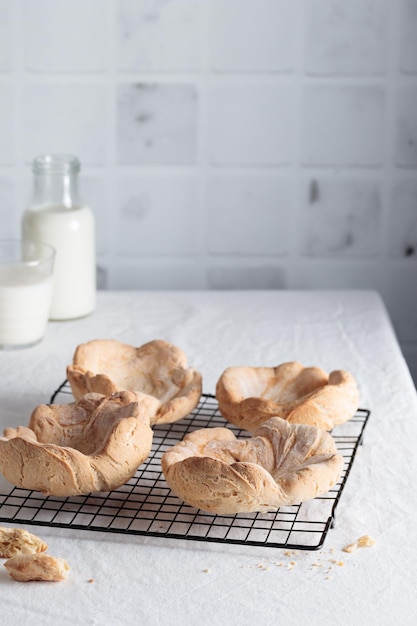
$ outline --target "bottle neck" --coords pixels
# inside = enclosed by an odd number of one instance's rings
[[[51,204],[55,204],[70,208],[79,204],[78,181],[76,176],[66,174],[62,176],[52,175],[35,175],[33,186],[33,203],[36,205]]]
[[[77,158],[70,155],[43,155],[34,159],[33,164],[33,196],[32,200],[34,205],[58,205],[69,208],[80,204],[78,185],[78,173],[80,168],[80,164]]]

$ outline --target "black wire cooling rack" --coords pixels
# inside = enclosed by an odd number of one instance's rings
[[[219,412],[216,399],[210,395],[203,395],[197,408],[186,418],[173,424],[155,426],[152,450],[148,460],[140,466],[135,475],[127,484],[114,491],[67,498],[44,495],[38,492],[13,487],[9,493],[0,493],[0,521],[32,525],[66,528],[199,541],[293,549],[316,550],[322,547],[328,532],[334,526],[336,509],[359,446],[363,440],[364,430],[370,415],[370,410],[360,409],[350,421],[332,431],[338,450],[344,457],[344,468],[340,480],[327,494],[305,503],[281,508],[272,513],[254,513],[222,516],[205,513],[182,502],[170,490],[164,479],[160,465],[161,456],[170,447],[183,438],[186,433],[201,428],[227,425],[238,437],[250,437],[248,433],[226,422]],[[73,401],[69,386],[66,380],[52,395],[50,403],[63,404]]]

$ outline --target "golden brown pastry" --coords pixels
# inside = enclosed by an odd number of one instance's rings
[[[203,429],[192,432],[162,456],[161,463],[165,478],[172,491],[191,506],[216,514],[233,514],[241,512],[262,512],[273,511],[282,506],[299,503],[325,493],[338,482],[343,466],[343,457],[337,453],[335,442],[329,433],[316,427],[300,424],[290,424],[279,417],[272,417],[257,428],[252,438],[238,440],[230,429],[220,427]]]
[[[275,367],[230,367],[223,372],[216,385],[216,395],[222,415],[233,424],[250,431],[272,416],[279,416],[291,423],[303,423],[313,425],[328,430],[350,419],[357,411],[359,400],[359,391],[355,380],[349,372],[342,370],[332,371],[329,375],[319,367],[305,367],[297,362],[288,362]]]
[[[10,558],[17,555],[24,554],[32,554],[47,551],[47,545],[40,538],[33,534],[22,528],[12,528],[0,527],[0,558]]]
[[[45,554],[33,554],[31,555],[21,555],[15,556],[7,560],[4,565],[12,578],[19,582],[38,581],[61,581],[66,579],[70,568],[68,562],[62,558],[58,558]]]
[[[187,367],[187,357],[181,349],[165,341],[155,340],[138,347],[134,347],[115,340],[94,340],[77,347],[73,359],[73,364],[67,367],[67,375],[74,397],[78,399],[90,391],[108,395],[119,390],[128,390],[136,393],[138,400],[151,415],[151,424],[174,422],[188,415],[198,404],[202,391],[202,375],[194,369]]]
[[[140,409],[135,394],[128,392],[119,392],[107,397],[92,393],[75,402],[65,405],[40,405],[32,413],[28,427],[8,428],[4,430],[4,437],[0,438],[0,472],[14,485],[28,489],[40,491],[49,495],[68,496],[115,489],[128,481],[150,453],[153,432],[149,424],[149,416]]]

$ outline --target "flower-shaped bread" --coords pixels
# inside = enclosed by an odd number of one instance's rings
[[[343,457],[338,453],[332,436],[322,429],[302,424],[290,424],[279,417],[272,417],[256,429],[252,438],[238,440],[230,429],[220,427],[197,430],[186,435],[182,441],[163,454],[161,462],[165,478],[173,492],[191,506],[216,514],[233,514],[241,512],[262,512],[273,511],[282,506],[296,504],[324,494],[337,483],[343,468]]]
[[[216,385],[216,395],[221,413],[230,422],[250,431],[272,416],[278,416],[292,423],[303,423],[313,425],[328,430],[350,419],[357,411],[359,400],[359,391],[355,380],[349,372],[342,370],[332,371],[329,375],[319,367],[305,367],[298,362],[288,362],[275,367],[230,367],[223,372]]]
[[[39,405],[32,413],[28,427],[6,428],[0,442],[0,470],[8,481],[19,487],[42,492],[48,495],[68,496],[100,491],[110,491],[126,483],[149,455],[152,443],[153,432],[149,424],[149,417],[139,406],[135,394],[128,392],[119,392],[109,396],[92,393],[75,402],[65,405]]]
[[[151,425],[158,423],[168,423],[176,421],[188,415],[198,404],[202,391],[202,375],[193,368],[187,368],[187,357],[181,349],[165,341],[155,340],[138,347],[134,347],[115,340],[93,340],[77,347],[73,359],[73,364],[67,367],[67,375],[74,397],[78,399],[90,391],[107,395],[122,390],[128,390],[135,393],[139,403],[145,407],[150,416]]]

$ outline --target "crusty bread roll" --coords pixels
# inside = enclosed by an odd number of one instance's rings
[[[117,391],[128,390],[136,393],[138,401],[143,405],[151,417],[151,424],[174,422],[188,415],[198,404],[202,391],[202,375],[193,368],[187,368],[187,357],[181,349],[165,341],[155,340],[138,347],[134,347],[115,340],[93,340],[77,347],[73,359],[73,364],[67,367],[67,377],[74,396],[77,400],[90,391],[108,395]]]
[[[357,411],[359,400],[359,391],[355,380],[349,372],[342,370],[332,371],[329,375],[319,367],[305,367],[297,362],[288,362],[275,367],[230,367],[223,372],[216,385],[216,395],[221,413],[231,423],[250,431],[272,416],[279,416],[291,423],[303,423],[313,425],[328,430],[350,419]]]
[[[39,405],[32,413],[28,427],[6,428],[0,442],[0,470],[8,481],[19,487],[42,492],[48,495],[67,496],[115,489],[128,481],[149,454],[152,444],[153,432],[149,424],[149,416],[139,407],[135,394],[128,392],[119,392],[107,397],[92,393],[73,403],[66,405]]]
[[[197,430],[185,436],[183,440],[163,454],[161,464],[165,478],[172,491],[191,506],[216,514],[233,514],[241,512],[262,512],[273,511],[283,506],[302,502],[323,494],[338,482],[343,466],[343,457],[338,453],[332,436],[324,430],[301,424],[291,424],[279,417],[272,417],[257,428],[252,438],[238,440],[230,429],[220,427]]]

